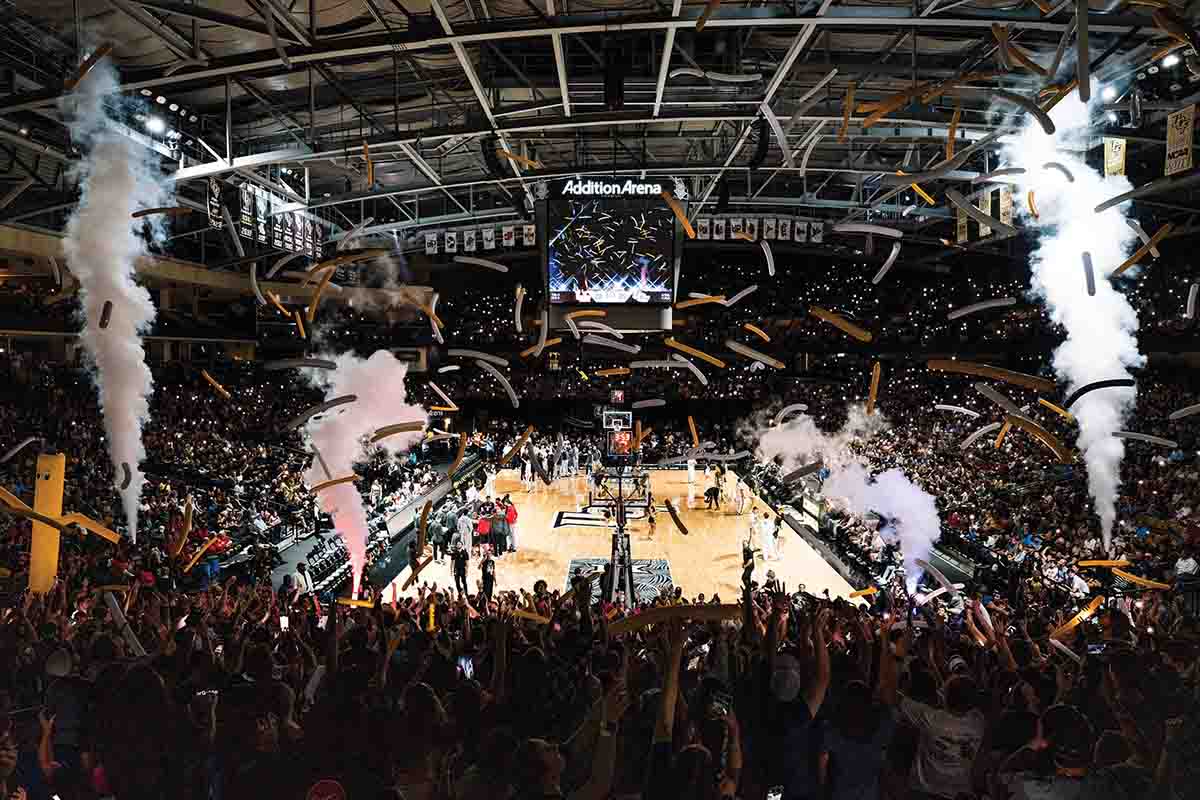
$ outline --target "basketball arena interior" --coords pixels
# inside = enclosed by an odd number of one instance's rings
[[[0,798],[220,796],[466,798],[956,798],[1193,796],[1200,747],[1193,724],[1200,684],[1200,264],[1200,165],[1194,164],[1200,54],[1196,4],[1182,0],[294,0],[0,0],[0,652],[10,668],[0,686]]]

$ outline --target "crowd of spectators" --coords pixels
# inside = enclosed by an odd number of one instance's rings
[[[213,369],[233,399],[217,397],[194,370],[178,364],[156,367],[137,545],[67,538],[55,588],[41,597],[23,592],[29,523],[8,519],[0,550],[5,576],[0,642],[0,798],[368,797],[414,800],[667,798],[774,800],[981,798],[1187,798],[1200,778],[1200,730],[1189,722],[1200,708],[1200,628],[1182,590],[1196,578],[1200,541],[1196,428],[1166,415],[1197,397],[1195,379],[1165,371],[1143,370],[1131,425],[1179,440],[1175,451],[1127,445],[1112,544],[1104,548],[1082,464],[1057,465],[1036,442],[1014,430],[998,448],[988,439],[961,450],[961,439],[995,412],[969,391],[970,382],[886,357],[878,411],[891,422],[883,433],[848,446],[873,472],[898,467],[936,498],[943,525],[941,546],[979,565],[968,586],[919,607],[893,568],[898,558],[868,521],[831,511],[818,532],[877,594],[858,604],[749,581],[739,611],[726,621],[673,623],[622,633],[613,628],[646,609],[601,601],[586,575],[568,592],[541,581],[519,593],[420,585],[364,608],[343,608],[296,585],[244,578],[196,586],[181,581],[165,553],[190,496],[197,541],[224,532],[234,547],[262,523],[313,527],[321,520],[302,478],[311,458],[300,439],[279,434],[272,422],[323,398],[295,375],[235,362]],[[646,460],[677,459],[693,442],[675,401],[692,401],[703,436],[724,453],[747,449],[783,402],[803,401],[821,429],[837,431],[867,390],[868,359],[828,355],[814,373],[752,370],[745,360],[708,372],[707,388],[683,371],[638,372],[624,384],[628,400],[664,397],[667,407],[647,412]],[[8,376],[0,409],[0,435],[9,443],[37,434],[42,442],[0,466],[0,483],[29,502],[36,449],[68,454],[65,505],[123,531],[123,516],[90,378],[80,370],[29,364]],[[558,401],[583,420],[536,419],[543,460],[560,424],[570,461],[594,463],[604,441],[591,413],[613,386],[588,374],[621,360],[564,342],[557,371],[518,360],[510,293],[473,288],[447,300],[438,312],[464,326],[456,341],[513,358],[513,382],[523,401]],[[895,311],[868,312],[865,271],[814,280],[804,296],[881,331],[880,341],[906,347],[968,332],[976,342],[1001,343],[1047,331],[1045,319],[1019,308],[998,317],[945,323],[943,308],[1004,287],[981,282],[935,304],[919,280],[895,291]],[[823,324],[795,312],[797,300],[764,285],[746,310],[691,316],[676,335],[713,352],[745,322],[772,320],[780,353],[829,335]],[[370,452],[358,470],[374,516],[392,515],[441,478],[424,447],[398,459]],[[489,490],[495,460],[531,421],[489,405],[471,449],[485,460],[483,515],[499,525],[508,508]],[[779,464],[752,461],[736,466],[776,508],[800,502]],[[1089,557],[1124,557],[1132,574],[1172,585],[1172,591],[1142,593],[1075,564]],[[438,375],[440,386],[463,405],[502,394],[495,383],[465,369]],[[756,279],[748,263],[685,291],[734,292]],[[431,542],[452,548],[461,506],[442,509]],[[1029,413],[1070,445],[1071,425],[1034,404]],[[693,588],[679,587],[654,605],[707,604]],[[1094,596],[1108,599],[1089,620],[1053,637]],[[933,410],[937,402],[972,407],[985,416],[976,420]],[[437,403],[422,376],[412,376],[410,398]],[[98,586],[128,585],[109,602]],[[496,535],[495,555],[519,543]]]
[[[367,609],[325,604],[304,593],[230,581],[190,593],[136,589],[123,605],[103,602],[96,586],[111,578],[86,551],[65,557],[59,582],[47,596],[26,595],[4,611],[0,645],[6,663],[0,772],[4,797],[63,798],[261,797],[530,798],[947,798],[1187,798],[1197,777],[1197,624],[1160,593],[1143,602],[1111,601],[1089,621],[1053,638],[1076,610],[1003,593],[913,608],[903,594],[881,593],[870,607],[770,586],[749,585],[726,621],[666,623],[630,632],[616,630],[626,612],[595,600],[586,575],[569,591],[548,590],[544,581],[522,593],[425,586]],[[680,588],[655,605],[698,605],[706,601]]]
[[[264,371],[254,365],[235,363],[216,373],[238,390],[228,403],[212,392],[197,371],[175,363],[156,367],[150,420],[142,432],[148,459],[141,465],[146,478],[139,507],[139,545],[142,557],[160,559],[181,524],[183,510],[190,497],[193,507],[191,536],[183,551],[185,556],[213,535],[220,537],[207,553],[228,559],[238,550],[260,543],[273,545],[327,525],[302,477],[312,458],[298,438],[279,435],[272,424],[303,404],[319,403],[321,393],[291,374]],[[116,483],[120,483],[108,455],[91,376],[82,369],[35,363],[9,375],[0,409],[0,438],[11,444],[35,435],[40,440],[0,466],[0,483],[30,502],[37,452],[66,453],[64,509],[84,513],[123,534],[128,529]],[[395,513],[441,478],[419,449],[402,457],[390,458],[381,450],[370,451],[362,463],[363,487],[374,513],[383,516]],[[7,563],[23,563],[28,549],[28,522],[9,519],[2,546]],[[134,553],[120,554],[127,561]]]

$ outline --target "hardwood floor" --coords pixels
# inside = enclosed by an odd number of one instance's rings
[[[670,497],[690,535],[681,535],[665,511],[657,515],[657,531],[651,539],[645,519],[632,520],[629,528],[634,559],[667,559],[672,580],[689,598],[702,591],[709,598],[715,592],[726,602],[735,602],[740,592],[742,543],[748,534],[751,514],[737,515],[732,509],[731,492],[721,511],[707,511],[704,506],[702,476],[689,488],[686,470],[651,471],[651,485],[657,504]],[[544,578],[552,589],[565,587],[570,560],[581,558],[609,558],[611,551],[610,530],[602,527],[553,527],[559,512],[579,512],[589,500],[585,478],[558,479],[550,488],[539,482],[535,491],[527,493],[514,470],[503,471],[497,478],[497,493],[510,495],[518,509],[517,551],[497,560],[497,586],[501,589],[531,588],[536,580]],[[827,588],[832,596],[847,597],[853,588],[809,546],[785,525],[786,542],[778,559],[766,562],[758,555],[753,578],[762,584],[769,568],[792,592],[801,585],[815,595]],[[432,563],[420,574],[420,581],[453,587],[449,558],[440,563]],[[472,557],[467,578],[473,592],[479,576],[478,560]],[[407,567],[393,583],[398,591],[410,574]],[[767,506],[755,500],[754,512],[760,519]],[[391,588],[384,593],[385,600],[390,599]]]

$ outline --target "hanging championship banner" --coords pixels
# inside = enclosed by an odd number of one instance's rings
[[[452,253],[457,252],[457,232],[453,231],[449,231],[445,233],[445,253]]]
[[[271,232],[271,243],[273,247],[280,250],[284,249],[284,214],[276,214],[272,215]]]
[[[814,221],[810,222],[809,239],[810,243],[822,243],[823,239],[824,223],[820,221]]]
[[[726,220],[722,218],[713,219],[712,228],[712,238],[715,240],[724,240],[726,237]]]
[[[290,251],[295,251],[294,228],[294,219],[293,212],[287,212],[279,216],[280,220],[283,224],[283,249]]]
[[[481,230],[484,251],[485,250],[491,250],[495,249],[496,243],[495,238],[495,231],[494,227],[487,227]]]
[[[509,248],[515,247],[515,226],[507,225],[509,226],[502,226],[502,243],[504,247]]]
[[[1104,171],[1105,177],[1120,175],[1125,175],[1126,143],[1125,138],[1109,137],[1104,137]]]
[[[704,217],[696,219],[696,238],[700,240],[709,240],[711,237],[711,222],[710,218]]]
[[[438,251],[438,242],[436,233],[425,233],[425,253],[428,255],[436,254]]]
[[[747,218],[746,220],[744,229],[747,235],[750,236],[751,240],[758,241],[758,218]]]
[[[252,239],[255,231],[255,197],[257,188],[246,182],[239,189],[239,213],[234,218],[237,222],[237,231],[240,238],[245,239]]]
[[[258,200],[258,207],[254,239],[260,243],[269,246],[271,242],[270,228],[272,223],[272,219],[270,215],[271,209],[271,195],[264,193],[259,195]]]
[[[978,199],[977,208],[986,215],[991,216],[991,190],[989,189],[984,191]],[[980,238],[985,238],[991,235],[992,231],[990,226],[981,223],[979,230]]]
[[[964,209],[958,208],[956,218],[956,242],[961,244],[968,240],[968,217]]]
[[[531,247],[536,246],[537,242],[536,237],[536,226],[532,224],[527,224],[523,226],[523,242],[525,246]]]
[[[808,232],[809,224],[807,220],[795,220],[793,224],[793,238],[795,242],[806,243],[808,239]]]
[[[1000,221],[1011,226],[1013,219],[1012,187],[1004,185],[999,188],[1000,204]]]
[[[223,220],[221,210],[221,185],[219,180],[215,177],[209,179],[207,183],[208,188],[207,207],[209,222],[210,227],[219,230],[223,228]]]
[[[1167,118],[1166,162],[1164,175],[1168,176],[1193,168],[1193,144],[1195,109],[1195,103],[1187,107],[1173,113]]]
[[[741,238],[737,235],[745,232],[745,222],[744,218],[733,218],[729,221],[730,233],[730,238]]]
[[[778,219],[778,239],[782,241],[790,241],[792,237],[791,219]]]
[[[772,240],[776,239],[777,222],[775,218],[766,218],[763,220],[762,233],[763,238],[767,240]]]
[[[469,229],[463,232],[463,250],[466,252],[476,252],[476,241],[477,231],[474,229]]]

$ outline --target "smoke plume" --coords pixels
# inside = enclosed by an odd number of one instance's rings
[[[421,406],[406,404],[405,376],[408,367],[387,350],[379,350],[365,360],[348,353],[337,355],[320,355],[337,362],[337,370],[304,370],[306,377],[313,383],[323,389],[327,400],[349,394],[357,395],[357,401],[309,421],[305,429],[331,473],[326,475],[319,459],[315,459],[304,478],[310,486],[354,473],[354,463],[363,460],[364,442],[375,430],[388,425],[414,421],[427,422],[427,414]],[[344,483],[322,491],[319,496],[323,509],[330,514],[350,553],[353,575],[353,593],[357,593],[363,569],[369,530],[360,490],[354,484]],[[406,450],[423,438],[420,432],[396,434],[379,442],[391,455]]]
[[[941,524],[934,498],[915,484],[898,469],[892,469],[872,478],[869,469],[851,450],[851,444],[883,433],[888,427],[888,421],[880,414],[866,415],[864,406],[857,404],[849,407],[847,423],[837,432],[826,433],[818,429],[813,418],[805,414],[792,418],[780,426],[765,427],[760,424],[753,435],[758,440],[758,456],[768,459],[781,458],[784,474],[801,465],[820,459],[830,474],[823,484],[823,495],[858,517],[873,511],[885,518],[879,531],[884,540],[899,545],[903,555],[909,591],[915,591],[922,570],[914,563],[918,559],[927,560],[934,544],[940,536]]]
[[[67,226],[63,248],[71,271],[77,279],[84,323],[80,338],[94,371],[114,475],[122,475],[121,464],[129,464],[133,480],[120,492],[130,538],[136,542],[139,498],[144,479],[138,466],[145,456],[141,427],[148,417],[153,382],[141,339],[156,315],[149,293],[135,282],[135,260],[145,252],[144,242],[130,219],[138,207],[162,205],[163,188],[153,174],[157,157],[120,132],[108,105],[120,98],[116,73],[104,60],[95,66],[72,95],[65,99],[62,108],[73,138],[86,155],[72,168],[80,190],[80,200]],[[102,310],[107,302],[112,304],[107,326],[101,327]]]
[[[1093,209],[1101,200],[1131,189],[1125,176],[1106,177],[1083,160],[1089,146],[1088,108],[1073,92],[1051,111],[1057,133],[1048,136],[1033,119],[1002,143],[1007,164],[1028,169],[1017,188],[1020,198],[1033,190],[1040,219],[1027,215],[1025,224],[1039,231],[1039,242],[1030,257],[1032,294],[1043,300],[1052,320],[1065,329],[1066,339],[1054,352],[1053,366],[1067,393],[1096,380],[1130,377],[1130,369],[1145,363],[1136,340],[1138,319],[1127,299],[1103,276],[1122,263],[1136,238],[1121,206],[1096,214]],[[1131,387],[1090,392],[1071,407],[1079,426],[1077,442],[1086,463],[1089,488],[1107,548],[1116,514],[1115,505],[1124,450],[1123,440],[1113,437],[1134,406],[1136,392]],[[1088,296],[1082,256],[1089,251],[1096,273],[1095,296]],[[1056,170],[1041,167],[1051,161],[1063,164],[1074,176],[1073,184]]]

